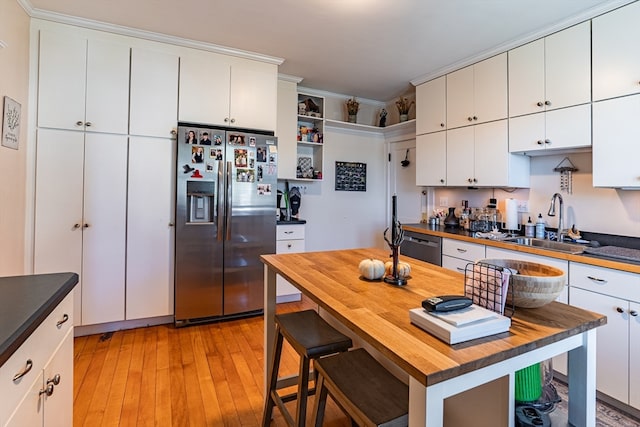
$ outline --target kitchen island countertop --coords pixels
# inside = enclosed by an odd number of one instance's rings
[[[77,273],[55,273],[46,274],[4,277],[0,277],[0,368],[10,357],[26,340],[31,334],[76,285],[79,279]]]

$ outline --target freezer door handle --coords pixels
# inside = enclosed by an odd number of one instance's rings
[[[223,171],[224,163],[221,159],[219,162],[218,160],[217,185],[217,194],[215,198],[216,202],[216,227],[217,225],[216,239],[221,242],[223,238],[224,222],[224,211],[223,200],[221,196],[223,194],[223,190],[224,176]]]
[[[232,162],[228,161],[226,171],[226,181],[225,183],[226,187],[225,202],[226,200],[225,220],[225,224],[226,240],[231,240],[231,228],[232,206]]]

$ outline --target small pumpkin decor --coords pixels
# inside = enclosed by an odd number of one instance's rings
[[[397,273],[400,278],[408,278],[411,272],[411,267],[409,263],[399,261],[397,265]],[[385,275],[393,275],[393,262],[388,260],[385,264]]]
[[[385,266],[383,261],[375,259],[365,259],[360,262],[359,266],[359,270],[361,274],[365,279],[372,280],[379,280],[384,276],[385,272]]]

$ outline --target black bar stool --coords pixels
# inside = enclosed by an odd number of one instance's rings
[[[316,398],[314,406],[314,427],[322,427],[327,394],[351,417],[352,422],[359,426],[374,427],[406,427],[408,423],[409,387],[393,375],[378,362],[364,349],[358,349],[313,361],[316,375]]]
[[[341,352],[346,352],[352,345],[351,339],[331,326],[313,310],[304,310],[304,311],[275,315],[276,331],[272,364],[269,371],[269,384],[265,399],[262,426],[266,427],[270,425],[274,405],[277,405],[289,426],[304,426],[306,417],[307,397],[315,393],[315,388],[309,389],[309,376],[310,360]],[[278,394],[278,374],[284,337],[300,356],[300,369],[298,377],[298,392],[282,396]],[[297,408],[295,421],[283,404],[292,400],[297,400]]]

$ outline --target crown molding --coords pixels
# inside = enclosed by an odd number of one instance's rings
[[[188,39],[112,24],[102,22],[38,9],[32,7],[28,0],[17,0],[31,18],[39,19],[100,31],[152,41],[218,53],[271,64],[279,66],[284,62],[284,58],[275,57],[254,52]]]
[[[304,78],[291,75],[284,74],[282,73],[278,73],[278,79],[281,80],[293,83],[299,84]]]
[[[497,46],[481,53],[446,66],[429,73],[419,76],[409,82],[413,85],[413,87],[428,81],[497,55],[508,51],[533,41],[547,36],[551,34],[594,18],[605,13],[634,2],[638,0],[613,0],[594,7],[580,14],[571,17],[538,31],[530,33],[523,37]]]

